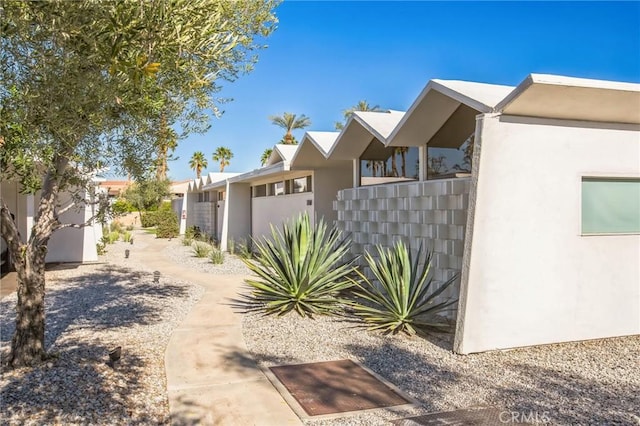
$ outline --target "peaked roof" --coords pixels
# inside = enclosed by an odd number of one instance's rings
[[[475,126],[475,114],[494,112],[496,104],[513,91],[514,87],[510,86],[452,80],[442,80],[434,79],[429,82],[385,141],[388,146],[419,146],[429,142],[449,121],[450,125],[442,130],[448,137],[440,137],[438,142],[439,146],[444,146],[454,134],[454,139],[465,138],[472,133]]]
[[[331,149],[335,144],[340,132],[330,131],[310,131],[305,133],[294,157],[291,161],[291,169],[297,170],[308,169],[314,169],[332,167],[349,166],[350,163],[332,161],[328,159],[328,155]]]
[[[395,111],[392,110],[384,112],[367,112],[357,111],[352,114],[335,142],[328,155],[328,159],[339,160],[345,160],[359,157],[360,155],[373,141],[378,140],[381,144],[385,144],[389,135],[402,119],[406,113],[399,111]]]
[[[298,144],[276,144],[273,148],[270,156],[265,165],[271,165],[275,164],[279,162],[285,162],[289,163],[294,156],[298,148]]]
[[[434,79],[430,82],[441,92],[481,112],[492,112],[495,106],[514,90],[513,86],[463,81],[457,80],[446,80]]]
[[[204,189],[204,186],[209,185],[216,182],[224,181],[239,174],[240,173],[226,172],[211,172],[202,176],[198,179],[195,179],[190,182],[188,187],[187,192],[199,191]]]

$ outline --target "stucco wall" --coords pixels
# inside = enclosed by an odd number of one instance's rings
[[[455,349],[461,353],[640,333],[640,235],[581,236],[581,176],[640,176],[640,139],[637,126],[486,116],[478,125],[479,167],[475,171],[478,185],[473,188],[470,212],[470,229],[465,269],[463,276]]]
[[[67,228],[58,230],[54,232],[48,244],[48,250],[46,258],[46,262],[82,262],[97,261],[96,238],[94,227],[89,226],[82,228]],[[82,224],[89,220],[92,216],[92,207],[82,207],[79,211],[75,208],[71,208],[59,216],[62,223]],[[59,198],[60,205],[64,208],[72,201],[69,195],[62,193]]]
[[[227,249],[228,241],[232,239],[237,242],[243,240],[249,240],[251,235],[251,186],[247,183],[231,183],[227,185],[227,199],[224,208],[224,215],[229,219],[224,221],[221,242],[221,247],[223,250]]]
[[[337,214],[333,207],[333,203],[336,199],[338,191],[343,189],[352,187],[353,183],[353,173],[351,167],[346,167],[342,168],[316,169],[313,174],[314,184],[313,182],[314,196],[314,208],[317,219],[324,218],[328,224],[332,224],[337,218]]]
[[[470,178],[453,179],[415,182],[363,187],[342,190],[338,192],[338,198],[334,205],[337,212],[337,227],[350,234],[352,239],[352,255],[362,254],[366,251],[375,254],[375,244],[391,247],[397,239],[402,239],[416,249],[421,244],[430,244],[433,251],[433,278],[438,281],[445,281],[461,271],[467,214],[468,196],[470,185]],[[457,297],[458,288],[457,283],[446,291],[443,297]],[[365,264],[361,258],[361,266]]]
[[[271,235],[270,224],[280,228],[283,222],[297,216],[303,212],[307,212],[313,223],[314,217],[314,205],[307,206],[307,200],[311,200],[313,205],[314,193],[310,192],[284,195],[278,196],[260,197],[252,198],[252,235],[254,239],[258,239],[262,237]]]

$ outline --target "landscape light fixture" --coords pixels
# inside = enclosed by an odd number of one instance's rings
[[[125,258],[128,259],[130,254],[130,250],[128,249],[126,249],[125,252]]]
[[[160,275],[161,275],[159,271],[154,271],[153,274],[153,282],[155,283],[159,283]]]
[[[109,360],[107,363],[110,367],[114,368],[116,362],[118,362],[121,358],[121,354],[122,348],[123,347],[119,346],[109,352]]]

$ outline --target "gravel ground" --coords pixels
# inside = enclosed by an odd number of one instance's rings
[[[199,258],[195,257],[193,250],[191,246],[186,246],[181,243],[182,238],[179,238],[180,244],[173,244],[167,247],[165,251],[166,256],[172,261],[177,263],[197,269],[198,271],[215,274],[225,274],[242,275],[250,273],[241,259],[237,256],[224,253],[224,264],[213,264],[209,258]]]
[[[132,246],[117,243],[108,247],[108,253],[100,259],[102,264],[66,266],[47,272],[46,310],[47,314],[46,348],[53,356],[49,362],[32,369],[3,370],[0,385],[1,424],[24,425],[62,424],[67,425],[114,424],[169,424],[164,367],[164,352],[172,331],[184,318],[203,293],[203,288],[185,282],[162,280],[155,284],[149,270],[135,260],[135,251],[145,248],[139,243]],[[15,293],[0,300],[0,342],[2,359],[6,357],[14,327],[16,297]],[[106,364],[108,352],[116,346],[122,346],[122,358],[113,369]],[[127,247],[132,251],[131,259],[124,259],[123,253]]]
[[[349,358],[358,361],[391,382],[419,402],[420,407],[399,413],[383,410],[330,420],[306,421],[310,425],[371,425],[386,424],[391,419],[478,406],[490,406],[514,412],[537,415],[539,422],[548,419],[548,424],[579,425],[640,424],[640,336],[544,346],[463,356],[453,354],[448,339],[388,336],[354,327],[354,323],[346,319],[319,317],[313,320],[291,315],[283,317],[265,317],[257,315],[246,315],[243,324],[244,336],[250,350],[263,366],[325,361]]]

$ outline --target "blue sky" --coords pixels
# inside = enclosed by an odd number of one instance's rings
[[[244,172],[260,167],[260,154],[282,139],[283,131],[269,122],[268,116],[289,112],[308,115],[313,123],[307,130],[334,131],[334,123],[342,118],[342,111],[362,100],[386,109],[406,110],[431,78],[464,80],[517,86],[529,73],[543,73],[640,83],[640,2],[443,2],[303,2],[285,1],[275,10],[279,20],[278,29],[266,41],[269,47],[259,53],[260,58],[253,72],[232,83],[225,83],[220,96],[234,99],[222,106],[224,113],[220,119],[213,119],[211,129],[205,135],[193,135],[180,142],[175,154],[180,159],[169,163],[169,176],[176,181],[196,176],[187,164],[194,151],[203,151],[209,160],[208,171],[218,171],[218,165],[210,159],[217,146],[229,147],[235,155],[225,171]],[[293,133],[299,141],[305,131],[298,131]]]

